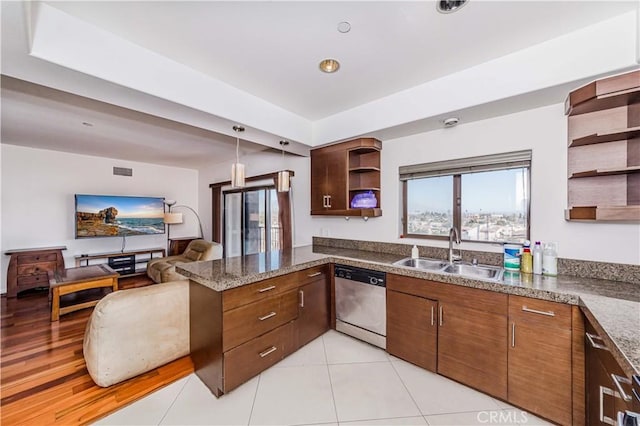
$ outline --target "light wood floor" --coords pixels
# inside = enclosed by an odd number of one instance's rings
[[[50,323],[50,310],[46,291],[10,299],[3,296],[0,301],[1,316],[0,321],[0,422],[3,426],[20,424],[39,425],[65,424],[70,425],[90,423],[152,392],[193,372],[193,364],[188,356],[129,380],[107,388],[101,388],[94,384],[86,369],[82,349],[84,330],[92,308],[82,310],[62,316],[59,322]],[[120,281],[121,288],[126,289],[151,284],[146,278],[128,278]]]

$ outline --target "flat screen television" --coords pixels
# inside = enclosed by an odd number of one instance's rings
[[[96,195],[75,194],[75,238],[115,237],[164,234],[165,228],[163,220],[164,214],[164,198],[153,197]]]

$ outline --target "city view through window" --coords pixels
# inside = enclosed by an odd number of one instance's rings
[[[476,241],[501,242],[523,242],[528,236],[528,168],[523,168],[464,174],[460,176],[461,207],[460,207],[461,239]],[[454,222],[454,176],[441,176],[407,180],[407,230],[409,234],[430,236],[447,236]]]

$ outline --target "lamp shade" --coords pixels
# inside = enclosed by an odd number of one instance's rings
[[[277,173],[277,191],[280,192],[288,192],[290,188],[290,174],[288,170],[282,170]]]
[[[231,178],[231,187],[245,187],[245,168],[244,164],[236,162],[232,165]]]
[[[166,213],[164,214],[164,218],[163,220],[165,224],[179,224],[183,223],[183,217],[182,213]]]

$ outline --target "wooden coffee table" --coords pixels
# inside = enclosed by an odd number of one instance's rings
[[[90,289],[103,288],[111,288],[113,292],[118,290],[118,280],[119,274],[106,265],[92,265],[90,266],[71,268],[59,271],[55,271],[49,272],[49,281],[51,292],[51,321],[58,321],[60,316],[77,310],[95,306],[98,302],[99,298],[77,303],[73,303],[68,306],[61,307],[61,296]]]

